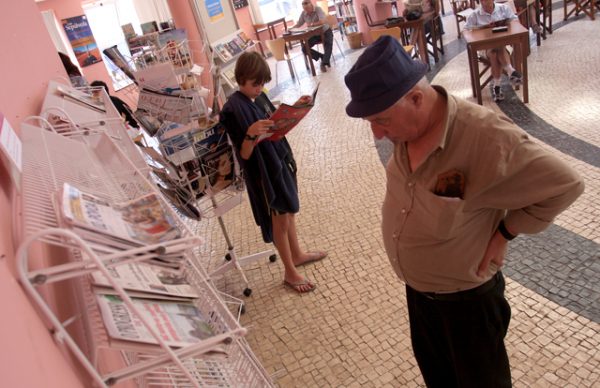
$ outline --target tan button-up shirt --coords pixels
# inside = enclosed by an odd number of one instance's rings
[[[505,116],[500,116],[488,109],[448,95],[443,88],[435,86],[436,90],[447,97],[447,114],[444,133],[439,145],[414,172],[410,170],[406,144],[397,144],[387,166],[387,189],[382,211],[382,226],[385,248],[391,263],[398,276],[414,289],[425,292],[453,292],[473,288],[488,280],[498,269],[492,264],[487,276],[479,277],[476,273],[490,239],[503,216],[508,229],[515,234],[540,232],[549,226],[555,216],[568,207],[583,191],[584,185],[580,176],[562,161],[529,139],[526,133]],[[438,196],[433,193],[439,175],[451,170],[459,170],[466,180],[463,198]]]

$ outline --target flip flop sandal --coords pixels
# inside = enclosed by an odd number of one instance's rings
[[[303,281],[297,282],[290,282],[286,280],[283,280],[283,285],[290,288],[298,293],[306,293],[314,291],[316,289],[316,285],[312,283],[309,280],[305,279]],[[302,289],[303,286],[309,286],[309,288],[307,289]]]

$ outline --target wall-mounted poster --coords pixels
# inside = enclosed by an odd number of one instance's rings
[[[205,3],[206,9],[211,22],[214,22],[220,19],[224,18],[224,14],[222,5],[220,0],[206,0]]]
[[[62,24],[70,42],[79,63],[83,67],[102,61],[101,55],[93,36],[86,15],[79,16],[65,19],[62,20]]]

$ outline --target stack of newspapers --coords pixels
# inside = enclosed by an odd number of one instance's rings
[[[109,268],[112,279],[126,290],[138,312],[159,333],[161,338],[170,346],[179,347],[191,345],[213,336],[217,333],[211,323],[209,315],[203,313],[193,302],[199,295],[196,291],[186,280],[182,272],[144,263],[130,263]],[[158,351],[158,342],[129,306],[116,294],[107,278],[95,271],[92,275],[96,298],[112,346],[125,349],[146,352]]]
[[[201,311],[194,302],[200,297],[198,290],[187,281],[185,274],[185,261],[183,249],[171,249],[168,253],[159,249],[140,262],[135,254],[132,259],[116,264],[110,263],[106,266],[110,279],[100,270],[91,272],[93,290],[112,346],[134,351],[151,352],[159,349],[157,340],[143,323],[141,317],[152,327],[169,346],[180,347],[195,344],[216,334],[210,320],[211,316]],[[83,191],[72,185],[65,183],[59,196],[58,205],[61,220],[98,252],[102,246],[110,246],[115,252],[174,241],[182,236],[172,215],[154,192],[124,203],[114,203],[97,195]],[[114,283],[125,290],[138,313],[125,303],[114,288]]]
[[[69,226],[83,239],[92,243],[101,244],[118,249],[129,249],[137,247],[171,241],[182,236],[173,216],[162,202],[156,193],[151,193],[123,203],[114,203],[102,197],[82,190],[65,182],[58,200],[59,216],[62,222]]]

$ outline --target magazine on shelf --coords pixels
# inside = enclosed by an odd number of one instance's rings
[[[99,112],[106,112],[106,110],[103,102],[99,100],[95,99],[90,95],[82,91],[65,86],[58,85],[56,90],[59,95],[72,102],[77,103],[84,106],[92,109]]]
[[[232,148],[227,143],[219,146],[216,150],[210,152],[203,156],[202,163],[203,175],[208,178],[208,182],[213,193],[219,192],[229,186],[234,181],[234,169]]]
[[[229,49],[227,45],[223,43],[222,43],[215,45],[215,50],[219,58],[222,62],[227,62],[233,58],[233,54],[229,51]]]
[[[307,113],[311,110],[314,105],[319,86],[319,84],[317,84],[311,96],[310,102],[306,104],[296,105],[281,104],[274,113],[270,116],[270,120],[274,121],[274,126],[265,134],[260,136],[258,140],[259,142],[264,140],[275,141],[282,139],[285,135],[299,123],[301,119],[305,117]]]
[[[138,291],[149,293],[147,297],[160,298],[164,296],[175,296],[181,298],[198,298],[198,294],[185,278],[182,271],[178,270],[174,270],[145,263],[136,263],[131,263],[108,267],[111,277],[122,287],[127,290]],[[109,281],[100,271],[94,271],[92,275],[94,285],[101,287],[112,287]]]
[[[162,204],[158,196],[154,192],[125,203],[115,204],[90,193],[86,193],[65,182],[63,189],[59,206],[63,219],[80,233],[85,234],[88,238],[94,235],[98,236],[98,242],[105,240],[131,247],[146,244],[154,244],[179,238],[181,234],[173,217]]]
[[[214,336],[216,332],[209,320],[209,316],[200,311],[193,303],[173,302],[136,298],[132,298],[133,303],[143,317],[154,327],[161,337],[169,346],[176,347],[189,346]],[[158,342],[134,312],[117,296],[97,293],[96,297],[105,327],[113,345],[118,344],[125,346],[137,343],[158,345]]]

